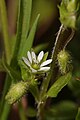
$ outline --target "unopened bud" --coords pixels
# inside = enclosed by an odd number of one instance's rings
[[[11,85],[10,89],[5,98],[9,104],[12,104],[18,100],[25,94],[26,94],[27,88],[28,90],[28,86],[27,82],[24,82],[22,81],[16,84]]]
[[[60,20],[63,25],[67,27],[74,28],[75,30],[76,27],[78,15],[79,7],[80,2],[79,4],[78,0],[62,0],[61,4],[59,8],[60,16]]]
[[[57,56],[58,63],[61,73],[64,74],[68,71],[66,70],[70,68],[68,68],[70,61],[71,63],[71,58],[68,52],[64,50],[63,50],[59,52]]]

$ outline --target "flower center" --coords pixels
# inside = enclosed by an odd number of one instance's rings
[[[37,63],[33,63],[35,64],[32,64],[32,68],[36,69],[37,71],[40,67]]]

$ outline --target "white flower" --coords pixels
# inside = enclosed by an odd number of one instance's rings
[[[52,61],[52,59],[44,60],[46,59],[47,59],[46,52],[44,55],[44,53],[42,50],[37,57],[36,54],[32,51],[33,52],[28,51],[27,54],[27,58],[23,57],[22,58],[24,62],[30,69],[33,73],[41,72],[45,72],[49,70],[51,68],[49,66],[45,66],[51,63]],[[44,59],[45,55],[46,56],[46,58]],[[47,53],[47,55],[48,55],[48,54]]]

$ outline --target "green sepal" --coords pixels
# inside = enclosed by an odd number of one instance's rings
[[[21,74],[22,78],[24,81],[28,81],[32,79],[31,70],[27,67],[23,61],[19,60],[18,64],[19,64],[21,70]]]
[[[43,57],[42,62],[46,61],[47,58],[49,53],[47,52],[46,52]]]
[[[21,67],[21,72],[22,78],[25,82],[26,81],[30,80],[30,71],[29,73],[28,69],[26,69],[23,67]]]

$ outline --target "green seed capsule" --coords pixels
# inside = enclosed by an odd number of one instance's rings
[[[71,58],[68,52],[64,50],[63,50],[59,52],[57,56],[57,57],[59,68],[62,74],[65,74],[67,71],[68,66],[71,60],[70,61]]]
[[[27,82],[24,82],[22,81],[16,84],[11,85],[10,89],[5,98],[9,104],[12,104],[21,98],[26,92],[28,88],[28,86]]]

